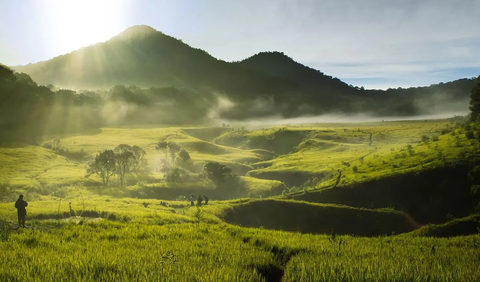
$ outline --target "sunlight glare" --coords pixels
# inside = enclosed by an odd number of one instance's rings
[[[123,30],[128,3],[127,1],[104,0],[76,0],[60,1],[52,0],[45,3],[46,14],[49,14],[49,32],[53,33],[51,38],[58,42],[52,42],[53,47],[61,54],[69,52],[79,48],[99,42],[105,41]]]

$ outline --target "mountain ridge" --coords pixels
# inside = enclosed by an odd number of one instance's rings
[[[145,25],[137,25],[129,28],[106,41],[88,46],[43,62],[12,68],[17,71],[26,73],[39,84],[56,86],[73,89],[100,89],[110,88],[116,85],[134,85],[145,88],[154,87],[173,87],[215,92],[227,98],[238,106],[227,114],[227,118],[235,119],[250,112],[253,117],[269,115],[275,112],[285,117],[322,114],[330,112],[351,113],[369,113],[379,115],[413,115],[422,114],[426,109],[420,109],[416,100],[421,99],[431,100],[439,92],[444,93],[442,103],[448,104],[454,102],[465,106],[473,80],[457,80],[458,91],[454,91],[446,85],[436,84],[434,92],[430,87],[387,90],[367,90],[349,85],[339,79],[297,62],[282,52],[261,52],[238,62],[227,62],[214,57],[204,50],[195,48],[178,39],[163,33]],[[391,93],[400,95],[386,95]]]

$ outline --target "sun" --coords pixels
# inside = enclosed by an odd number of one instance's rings
[[[51,0],[44,2],[45,13],[47,13],[48,25],[46,29],[46,37],[52,39],[51,46],[60,53],[64,53],[95,43],[107,40],[123,29],[126,15],[128,8],[128,2],[120,0]]]

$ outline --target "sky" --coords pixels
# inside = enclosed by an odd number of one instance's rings
[[[164,33],[179,39],[193,47],[203,49],[215,57],[227,61],[238,61],[263,51],[278,51],[283,52],[298,62],[338,78],[352,85],[383,89],[401,87],[420,86],[480,75],[480,0],[254,0],[98,0],[0,0],[0,63],[13,66],[43,61],[95,43],[105,41],[133,25],[148,25]]]

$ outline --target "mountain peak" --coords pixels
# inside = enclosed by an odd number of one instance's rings
[[[276,51],[263,51],[265,52],[260,52],[242,61],[265,59],[277,59],[293,61],[293,59],[286,55],[282,52]]]
[[[143,37],[158,33],[162,33],[147,25],[136,25],[131,27],[130,27],[125,30],[119,34],[114,37],[117,38],[122,38],[129,39],[135,37]]]

